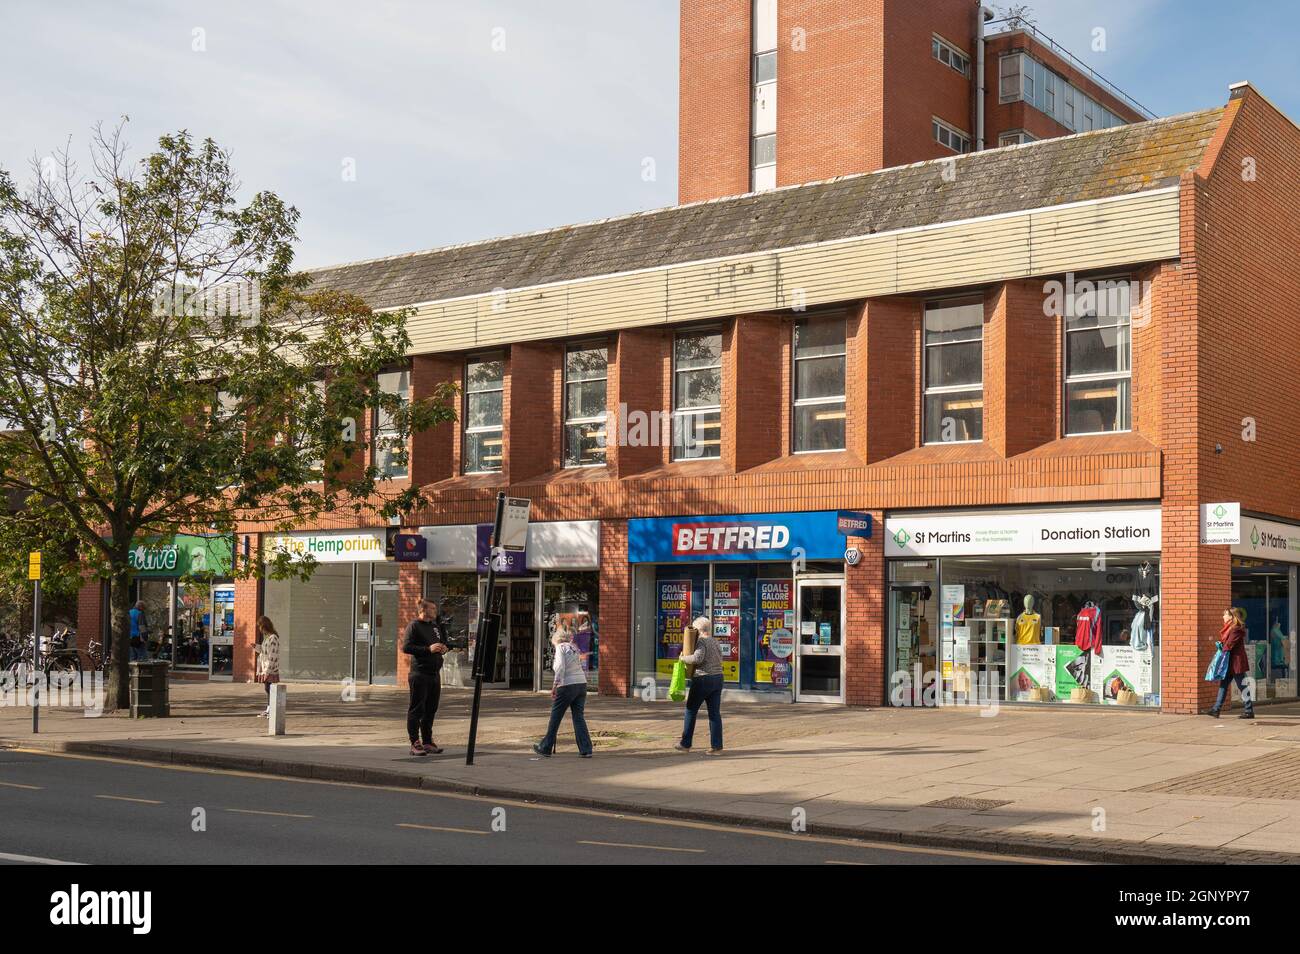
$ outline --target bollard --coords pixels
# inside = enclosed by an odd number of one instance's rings
[[[268,729],[268,736],[285,735],[285,713],[287,698],[286,686],[280,683],[276,683],[271,686],[269,700]]]

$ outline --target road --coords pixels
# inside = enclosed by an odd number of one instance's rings
[[[964,852],[924,849],[534,805],[461,796],[54,755],[21,751],[0,751],[0,863],[44,862],[138,864],[681,864],[1017,864],[1031,860]]]

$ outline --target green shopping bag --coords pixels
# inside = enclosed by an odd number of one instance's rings
[[[686,698],[686,666],[680,659],[675,662],[668,691],[669,701],[679,702]]]

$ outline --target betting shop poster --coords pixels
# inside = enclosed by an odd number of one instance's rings
[[[713,635],[718,640],[723,662],[724,683],[740,683],[741,581],[737,580],[714,580],[713,620]]]
[[[785,681],[787,686],[791,660],[772,651],[771,635],[778,630],[792,631],[794,627],[793,594],[793,585],[790,579],[758,579],[756,583],[758,590],[758,611],[756,615],[757,635],[757,650],[755,658],[755,683],[773,684],[773,665],[781,662]]]
[[[656,646],[656,676],[667,679],[671,678],[675,661],[682,653],[684,634],[691,622],[691,582],[687,580],[661,580],[658,584],[658,638]]]

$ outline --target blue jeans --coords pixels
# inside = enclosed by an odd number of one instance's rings
[[[145,648],[132,646],[130,649],[130,661],[147,661],[147,652]]]
[[[1247,690],[1244,674],[1238,674],[1228,673],[1221,681],[1213,711],[1217,713],[1221,710],[1227,698],[1230,684],[1235,681],[1241,693],[1246,713],[1253,713],[1253,700]]]
[[[691,747],[699,709],[703,705],[707,705],[711,748],[717,750],[723,749],[723,736],[720,706],[723,683],[723,675],[696,676],[692,679],[687,698],[681,745],[685,748]]]
[[[559,728],[566,710],[571,710],[576,740],[580,755],[590,755],[593,751],[593,745],[585,719],[586,684],[577,684],[560,687],[556,691],[552,706],[547,732],[539,747],[546,753],[553,753]]]

